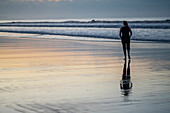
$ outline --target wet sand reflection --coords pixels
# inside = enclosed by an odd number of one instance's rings
[[[120,86],[122,94],[122,95],[127,96],[131,93],[132,86],[133,86],[131,81],[130,70],[130,66],[131,60],[128,60],[128,66],[126,70],[126,61],[125,59],[124,64],[122,76],[122,78],[120,82]]]

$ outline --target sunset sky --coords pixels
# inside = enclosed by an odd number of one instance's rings
[[[122,17],[170,17],[170,12],[169,14],[170,8],[170,0],[0,0],[0,19],[59,19],[88,18],[112,18],[117,17],[115,18]]]

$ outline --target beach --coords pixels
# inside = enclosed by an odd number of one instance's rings
[[[132,61],[127,61],[126,65],[123,59],[123,54],[121,44],[119,41],[84,41],[72,40],[50,39],[19,38],[16,37],[0,37],[0,113],[76,113],[154,113],[169,113],[170,109],[170,73],[170,43],[154,42],[149,42],[135,41],[131,43],[131,53]],[[128,66],[129,66],[130,76],[130,81],[128,78],[128,82],[132,83],[132,87],[125,89],[120,88],[124,66]]]

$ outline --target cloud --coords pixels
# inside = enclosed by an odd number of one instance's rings
[[[54,2],[66,1],[72,2],[72,0],[47,0],[50,1],[56,1]]]
[[[72,2],[74,0],[10,0],[13,1],[26,2],[46,2],[44,1],[53,2],[58,2],[65,1]]]

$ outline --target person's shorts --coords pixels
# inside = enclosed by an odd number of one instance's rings
[[[123,41],[122,39],[122,43],[123,49],[128,49],[129,51],[130,47],[130,40],[128,41]]]

